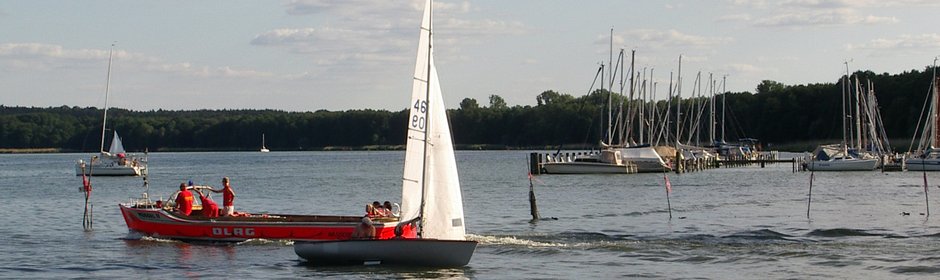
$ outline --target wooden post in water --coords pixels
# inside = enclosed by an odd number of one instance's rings
[[[926,216],[929,217],[929,204],[928,189],[928,185],[926,173],[926,168],[922,167],[923,171],[924,190],[925,194],[926,210]],[[923,160],[922,158],[922,163],[923,165],[926,160],[926,158],[925,157]]]
[[[530,182],[529,191],[530,213],[532,217],[532,221],[536,221],[540,219],[539,211],[538,211],[535,194],[534,193],[534,188],[533,179],[531,174],[529,174],[529,184]]]
[[[534,152],[530,153],[529,160],[529,173],[532,174],[537,174],[535,175],[541,174],[539,166],[540,166],[540,156],[538,153]]]
[[[807,207],[807,217],[809,220],[810,216],[810,207],[811,203],[812,189],[814,177],[814,171],[811,171],[810,182],[809,189],[809,193]]]

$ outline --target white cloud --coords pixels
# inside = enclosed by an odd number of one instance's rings
[[[626,41],[631,42],[637,42],[651,48],[666,47],[698,48],[703,47],[709,47],[729,43],[735,40],[729,37],[710,37],[686,34],[673,29],[667,30],[641,29],[636,29],[622,33]]]
[[[897,51],[904,50],[910,51],[911,50],[934,51],[940,48],[940,34],[934,33],[929,34],[909,35],[910,34],[901,35],[894,38],[878,38],[863,44],[850,44],[846,46],[846,50],[893,50]]]
[[[716,21],[719,22],[747,22],[751,21],[752,17],[748,14],[732,14],[730,15],[725,15],[717,18]]]
[[[757,27],[796,27],[819,26],[838,26],[888,24],[896,23],[900,21],[897,17],[868,14],[864,11],[881,12],[878,8],[896,6],[940,6],[940,1],[912,0],[791,0],[775,2],[756,0],[731,0],[732,6],[743,6],[747,8],[749,13],[746,17],[741,14],[731,14],[719,17],[715,20],[720,22],[735,21],[747,22]]]
[[[35,43],[7,43],[0,45],[0,64],[18,68],[48,71],[54,71],[58,69],[64,69],[98,67],[108,59],[110,49],[69,49],[59,45]],[[147,71],[201,77],[259,78],[274,77],[274,74],[246,69],[239,69],[229,66],[210,67],[206,66],[195,66],[188,62],[172,63],[165,62],[157,58],[138,53],[133,53],[115,48],[113,56],[115,60],[125,65],[121,68],[132,69],[140,69]]]
[[[940,3],[934,0],[789,0],[780,3],[780,6],[789,7],[816,8],[830,9],[833,8],[874,8],[881,7],[904,6],[938,6]]]
[[[449,18],[436,24],[438,30],[444,30],[445,33],[458,34],[462,37],[472,36],[477,37],[486,37],[504,35],[518,35],[527,32],[526,28],[521,22],[515,21],[510,22],[506,21],[486,19],[478,20],[465,20],[454,18]]]
[[[315,63],[322,65],[342,65],[351,71],[364,67],[371,67],[390,62],[404,63],[411,60],[416,44],[415,39],[424,2],[411,0],[411,6],[392,1],[366,0],[293,0],[286,5],[288,15],[314,16],[322,23],[301,28],[281,28],[259,33],[249,42],[253,45],[281,48],[293,53],[302,54]],[[481,44],[496,36],[517,35],[528,31],[521,22],[489,19],[470,19],[461,15],[475,11],[468,1],[456,2],[434,2],[436,43],[445,47],[447,51],[457,51],[461,46]],[[458,55],[449,55],[448,59],[456,59]]]
[[[754,24],[758,26],[827,26],[841,25],[874,24],[897,23],[898,19],[894,17],[882,17],[870,15],[867,16],[859,15],[857,11],[850,9],[837,9],[835,10],[826,10],[809,12],[805,11],[796,11],[787,13],[783,13],[767,18],[755,20]]]

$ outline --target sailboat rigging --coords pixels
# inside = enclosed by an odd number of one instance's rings
[[[432,9],[431,1],[427,0],[421,27],[410,108],[405,160],[402,181],[401,227],[415,222],[419,228],[417,238],[397,237],[390,239],[369,239],[334,241],[295,242],[294,247],[298,256],[315,263],[382,264],[396,264],[445,267],[463,266],[468,263],[477,245],[476,241],[466,240],[466,235],[461,194],[450,128],[447,119],[438,75],[434,63],[431,19]]]
[[[112,141],[109,149],[106,151],[104,146],[107,128],[107,113],[109,108],[108,104],[110,92],[111,72],[112,68],[114,44],[112,44],[109,53],[109,58],[104,107],[99,154],[90,161],[79,160],[75,165],[76,175],[115,176],[137,176],[146,174],[147,170],[147,155],[141,156],[126,153],[121,140],[116,130],[114,131]]]

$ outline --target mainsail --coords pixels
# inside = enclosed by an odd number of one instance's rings
[[[413,89],[410,107],[406,152],[403,176],[401,219],[405,221],[420,217],[421,222],[420,234],[422,238],[457,240],[465,240],[465,231],[462,201],[451,134],[433,57],[431,31],[431,1],[427,1],[422,23],[413,82]]]

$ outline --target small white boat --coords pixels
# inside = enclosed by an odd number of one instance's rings
[[[544,173],[549,174],[621,174],[636,173],[636,166],[622,160],[620,151],[608,149],[597,153],[576,156],[571,160],[561,157],[550,158],[550,161],[544,162],[540,165]]]
[[[147,170],[147,159],[146,155],[142,156],[126,153],[121,140],[116,131],[114,131],[113,136],[109,150],[105,151],[104,146],[107,127],[107,116],[110,87],[111,73],[111,68],[113,49],[113,44],[111,52],[109,55],[109,62],[106,89],[105,104],[104,108],[101,138],[100,154],[93,157],[88,163],[83,159],[78,160],[75,166],[76,175],[101,176],[137,176],[146,174]]]
[[[859,159],[851,157],[840,157],[827,160],[813,160],[806,163],[807,169],[813,171],[870,171],[875,170],[879,162],[877,159]]]
[[[820,145],[814,152],[814,155],[804,163],[807,170],[814,171],[871,171],[877,168],[879,161],[877,158],[864,158],[853,150],[849,150],[841,144]]]
[[[671,169],[665,162],[656,150],[652,146],[646,145],[639,146],[618,148],[622,155],[622,160],[633,163],[636,167],[638,173],[658,173],[671,171]]]
[[[270,151],[265,145],[265,138],[263,133],[262,135],[262,143],[261,147],[260,152],[265,153],[270,152]]]
[[[126,153],[117,132],[114,133],[109,151],[103,151],[88,162],[81,159],[75,165],[76,175],[105,176],[137,176],[146,174],[146,157],[141,157]]]
[[[457,170],[452,139],[432,50],[431,25],[431,1],[427,0],[420,30],[419,44],[411,98],[402,186],[401,226],[408,224],[418,224],[418,238],[397,237],[393,239],[295,242],[294,247],[296,254],[311,263],[398,264],[415,266],[458,267],[468,264],[478,242],[466,240],[461,190]]]

